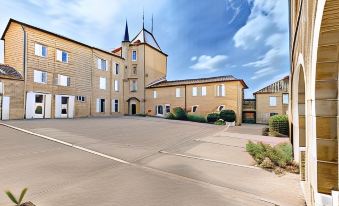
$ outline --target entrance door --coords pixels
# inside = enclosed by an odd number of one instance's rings
[[[10,97],[4,96],[3,95],[2,104],[2,120],[9,120],[9,116],[10,102]]]
[[[69,104],[69,97],[62,96],[61,99],[61,118],[68,118],[68,116],[69,110],[68,112]]]
[[[44,105],[45,107],[44,102],[44,95],[40,94],[35,94],[35,98],[34,113],[33,117],[36,118],[44,118],[44,109],[45,111]]]
[[[136,104],[131,104],[131,114],[134,115],[136,114]]]

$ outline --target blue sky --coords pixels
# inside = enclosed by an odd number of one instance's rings
[[[288,27],[288,0],[210,0],[206,1],[188,0],[146,0],[142,1],[134,0],[26,0],[19,1],[7,0],[0,0],[0,32],[2,33],[9,19],[13,18],[106,50],[110,50],[119,46],[123,37],[125,21],[127,17],[131,39],[135,36],[142,27],[142,11],[145,10],[145,26],[150,30],[152,13],[154,17],[154,34],[163,51],[168,54],[168,80],[225,75],[233,75],[238,78],[244,79],[250,88],[246,92],[246,98],[252,97],[253,92],[289,74]],[[3,42],[0,42],[0,62],[3,62]]]

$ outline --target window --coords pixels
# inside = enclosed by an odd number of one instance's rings
[[[192,90],[192,96],[197,96],[197,87],[193,87]]]
[[[132,53],[132,61],[137,61],[137,51],[133,50]]]
[[[158,105],[157,108],[157,115],[163,115],[164,114],[163,111],[163,106],[162,105]]]
[[[131,80],[130,85],[130,91],[132,92],[136,92],[137,90],[137,80]]]
[[[115,72],[114,70],[115,75],[118,75],[119,74],[120,66],[118,63],[115,63]]]
[[[157,91],[153,91],[153,98],[156,99],[157,97]]]
[[[269,97],[269,102],[270,106],[277,106],[277,97]]]
[[[96,110],[97,112],[104,113],[105,111],[105,99],[97,99],[97,103],[96,107],[97,105]]]
[[[76,100],[80,102],[85,102],[85,97],[83,96],[76,96]]]
[[[166,113],[170,113],[170,105],[166,104],[168,105],[165,105],[165,109]]]
[[[3,84],[4,83],[0,82],[0,93],[1,95],[4,94],[4,90],[3,92],[4,89]]]
[[[201,87],[201,96],[206,96],[207,92],[206,86],[202,86],[204,87]]]
[[[40,44],[37,44],[36,42],[35,47],[35,55],[42,57],[47,57],[47,47]]]
[[[181,97],[181,92],[180,88],[176,88],[176,97]]]
[[[47,72],[40,71],[34,70],[34,82],[37,83],[41,83],[46,84],[47,82]]]
[[[117,99],[113,99],[112,102],[112,112],[119,112],[119,100]]]
[[[70,86],[70,77],[58,74],[58,80],[57,84],[60,86]]]
[[[287,94],[283,94],[283,104],[289,104],[289,95]]]
[[[193,113],[197,111],[198,105],[194,105],[193,107],[192,105],[192,111]]]
[[[119,81],[118,80],[114,80],[114,91],[118,92],[119,90]]]
[[[223,110],[225,107],[224,105],[220,105],[218,108],[218,110],[219,112]]]
[[[64,51],[58,50],[57,51],[57,58],[56,56],[57,60],[58,61],[66,63],[68,62],[68,53]]]
[[[278,115],[278,113],[270,113],[270,117],[273,116]]]
[[[217,96],[225,96],[225,87],[223,83],[222,85],[218,85],[216,91]]]
[[[100,77],[100,89],[106,90],[106,78],[104,77]]]
[[[134,67],[132,69],[132,75],[137,75],[137,69],[138,68]]]
[[[107,61],[103,59],[98,58],[97,61],[97,68],[101,70],[107,71]]]

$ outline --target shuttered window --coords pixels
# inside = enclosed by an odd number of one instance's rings
[[[68,63],[68,53],[64,51],[60,50],[57,50],[57,58],[56,56],[58,62],[59,61],[64,63]]]
[[[118,92],[119,90],[119,81],[118,80],[114,80],[114,91]]]
[[[70,86],[70,77],[63,75],[58,74],[58,85],[61,86]]]
[[[225,96],[225,86],[223,83],[222,85],[218,85],[216,88],[216,96]]]
[[[35,55],[42,57],[47,57],[47,47],[43,45],[36,43],[35,44]]]
[[[201,96],[206,96],[207,95],[207,91],[206,86],[202,86],[204,87],[201,87]]]
[[[103,59],[99,58],[97,60],[97,68],[101,70],[107,71],[108,68],[107,61]]]
[[[47,72],[40,71],[36,70],[34,70],[34,82],[37,83],[41,83],[46,84],[47,82]]]
[[[197,93],[197,87],[193,87],[192,90],[192,96],[197,96],[198,91]]]
[[[117,99],[113,99],[112,102],[112,112],[119,112],[119,100]]]
[[[106,90],[106,78],[104,77],[100,77],[100,86],[99,84],[100,88],[101,89]]]
[[[176,88],[176,97],[181,97],[181,92],[180,88]]]

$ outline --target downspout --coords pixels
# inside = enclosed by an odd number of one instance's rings
[[[187,100],[186,93],[187,85],[185,85],[185,96],[184,101],[185,109],[185,113],[187,110]]]
[[[23,70],[24,76],[24,102],[23,100],[24,106],[24,120],[26,117],[26,96],[27,80],[27,34],[24,26],[22,24],[21,26],[24,33],[23,51],[23,66],[24,72]]]

